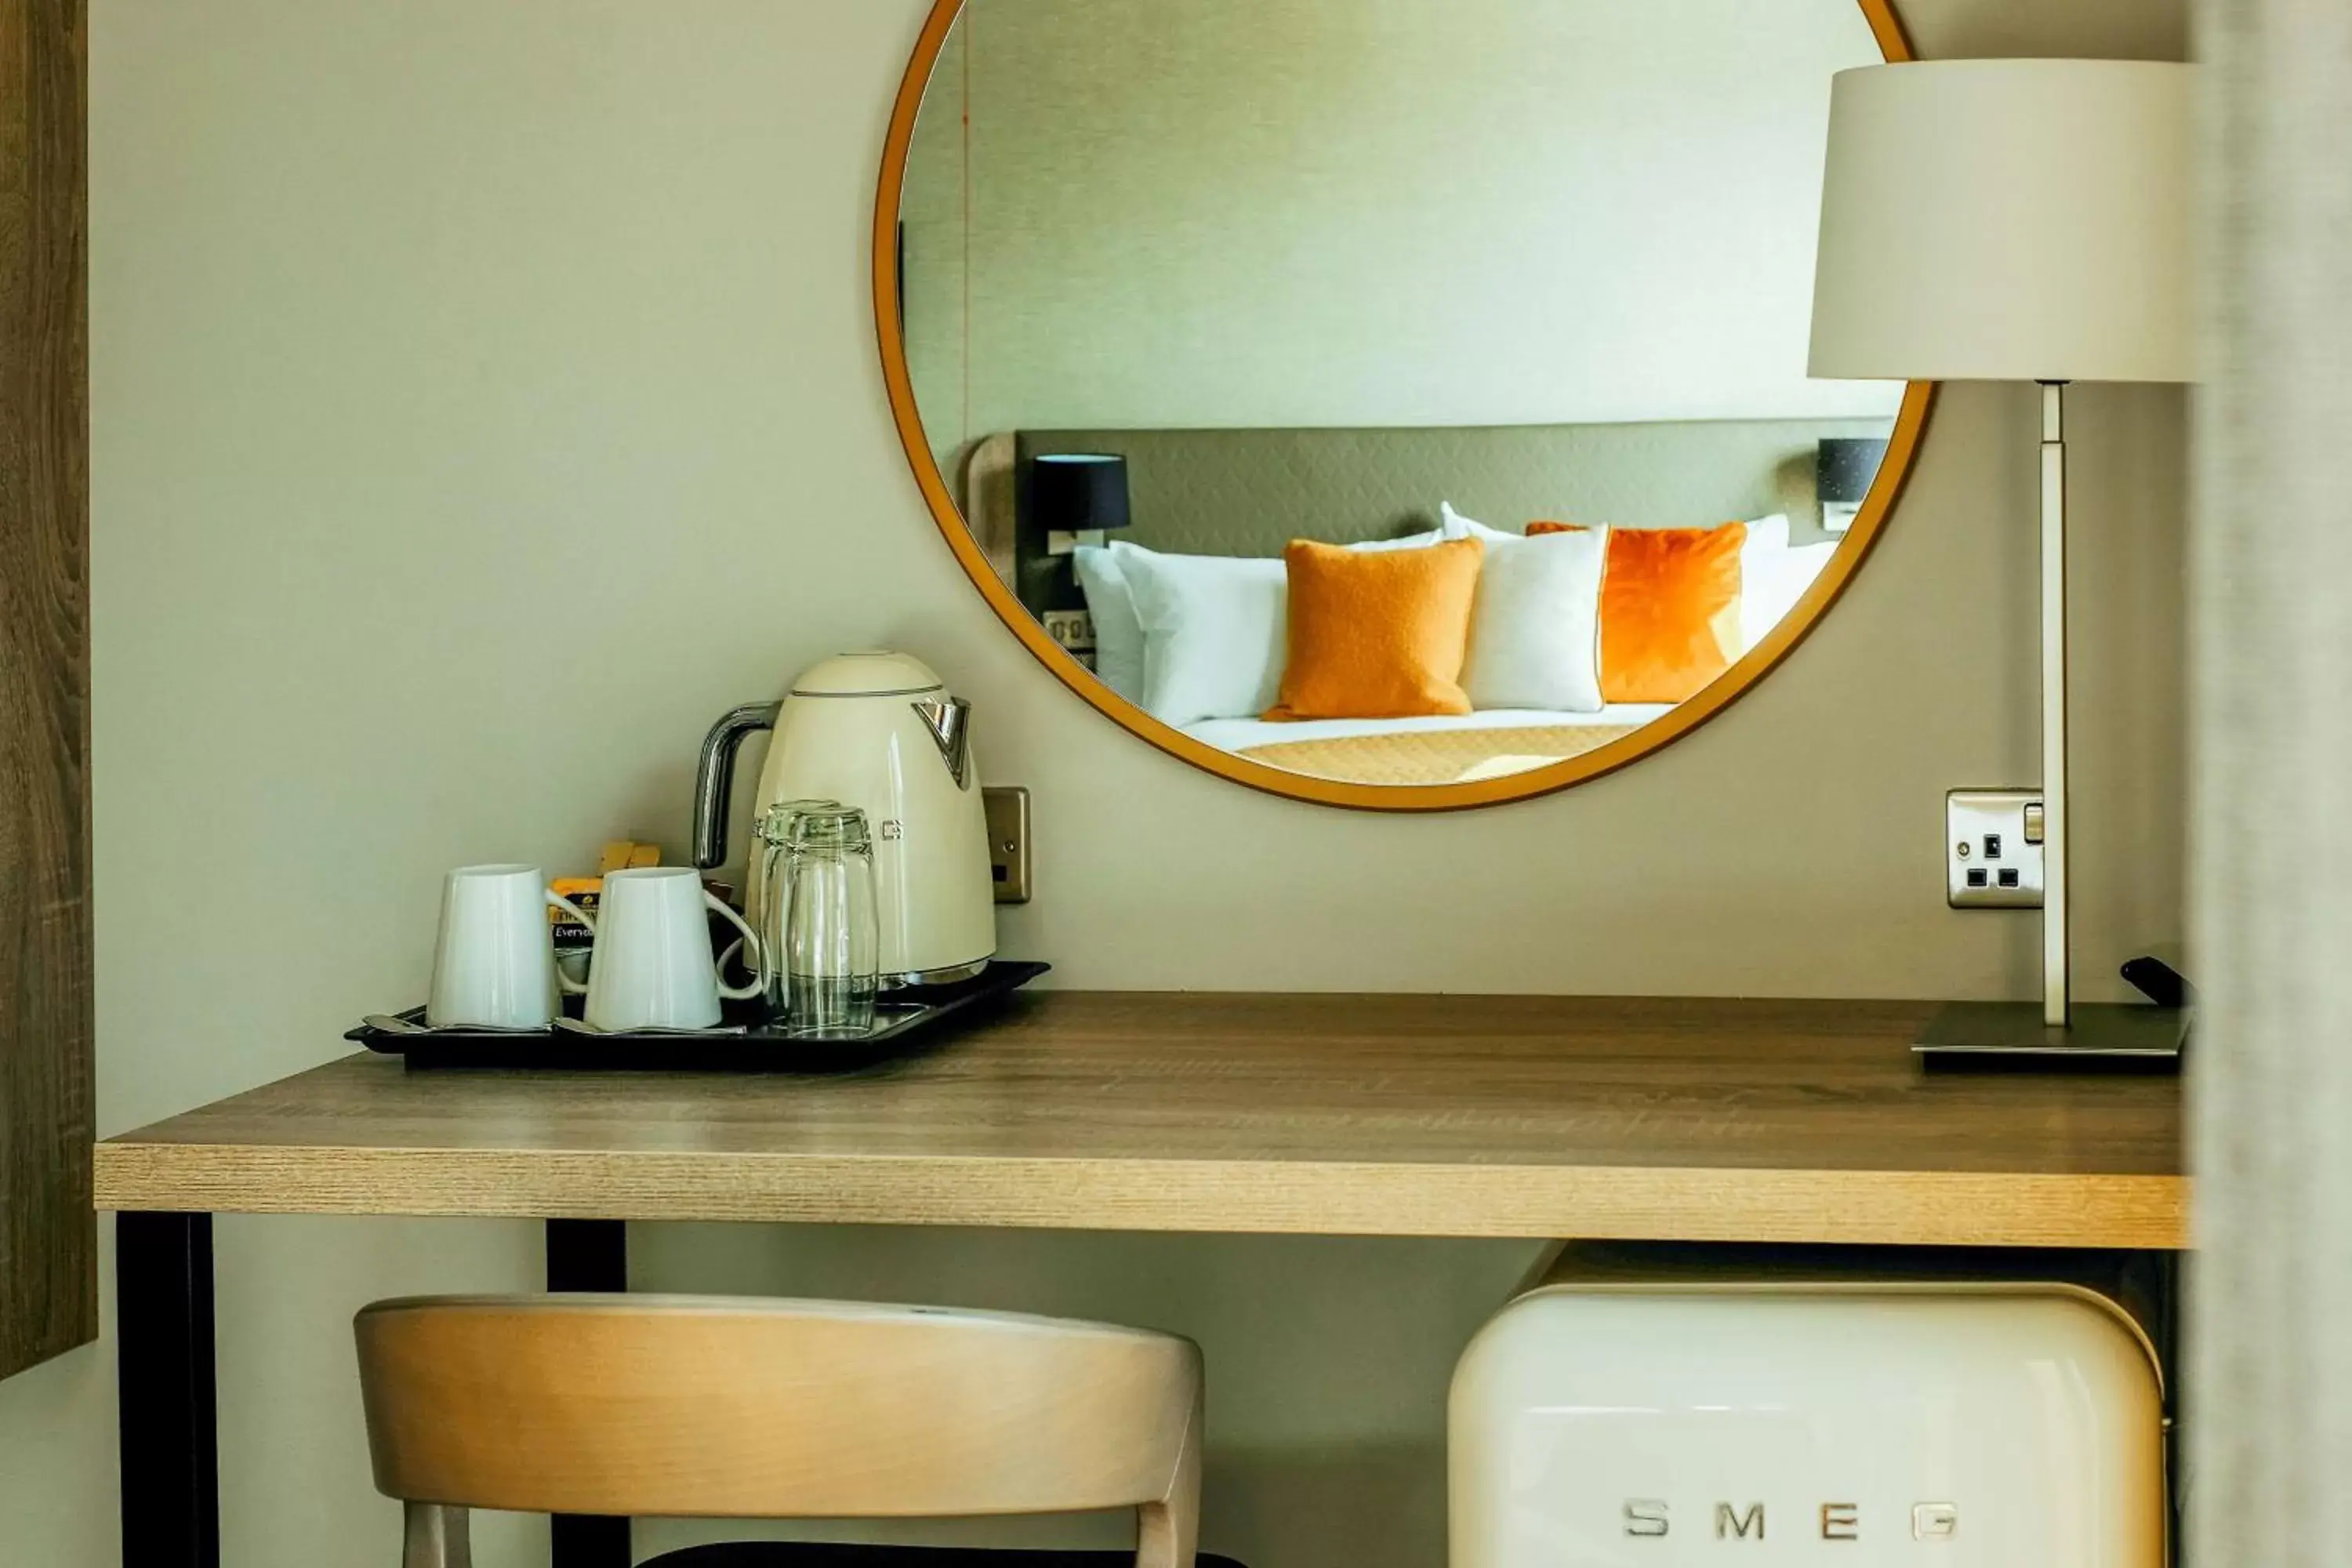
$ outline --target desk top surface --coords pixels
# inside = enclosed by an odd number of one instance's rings
[[[2179,1083],[2171,1078],[1922,1075],[1906,1047],[1933,1005],[1878,1002],[1046,993],[1018,997],[1000,1018],[924,1055],[855,1077],[407,1070],[394,1058],[351,1057],[100,1143],[95,1179],[102,1209],[839,1222],[1306,1233],[2184,1247],[2188,1240]]]

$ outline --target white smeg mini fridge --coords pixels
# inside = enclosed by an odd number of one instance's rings
[[[2011,1257],[2000,1268],[1979,1255],[1787,1253],[1734,1247],[1570,1247],[1475,1336],[1454,1374],[1449,1414],[1450,1568],[1772,1568],[1801,1563],[1887,1568],[2164,1568],[2169,1534],[2165,1403],[2150,1311],[2105,1266]]]

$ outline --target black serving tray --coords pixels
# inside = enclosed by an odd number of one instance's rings
[[[953,1037],[949,1023],[970,1024],[1051,967],[1044,963],[994,960],[979,976],[950,985],[912,987],[884,993],[872,1033],[853,1038],[793,1038],[757,1004],[727,1004],[722,1025],[740,1032],[591,1034],[561,1027],[526,1033],[448,1030],[425,1034],[391,1033],[362,1025],[344,1037],[374,1052],[404,1057],[409,1069],[477,1068],[666,1071],[680,1070],[832,1074],[861,1070],[920,1053]],[[397,1016],[421,1025],[425,1011],[421,1005]],[[566,997],[566,1013],[576,1016],[579,998]]]

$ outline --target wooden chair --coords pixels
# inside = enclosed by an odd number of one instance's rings
[[[625,1516],[877,1519],[1139,1510],[1136,1568],[1192,1568],[1197,1528],[1203,1381],[1198,1346],[1171,1335],[1084,1322],[917,1307],[708,1297],[555,1295],[411,1299],[371,1304],[355,1320],[362,1382],[376,1486],[406,1504],[406,1568],[468,1568],[467,1509]],[[967,1552],[744,1543],[671,1553],[654,1561],[678,1568],[737,1568],[982,1561]],[[988,1552],[987,1563],[1123,1564],[1128,1554]]]

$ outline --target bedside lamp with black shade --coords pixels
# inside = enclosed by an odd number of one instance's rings
[[[1979,59],[1891,65],[1840,72],[1832,89],[1810,362],[1812,376],[1833,379],[2033,381],[2042,385],[2040,471],[2042,784],[2024,811],[2022,837],[2043,855],[2042,996],[2038,1004],[1956,1004],[1931,1022],[1918,1048],[1942,1058],[2161,1058],[2177,1057],[2184,1024],[2173,1009],[2074,1003],[2071,989],[2067,686],[2067,479],[2063,388],[2071,381],[2183,383],[2190,381],[2190,103],[2194,68],[2184,64],[2077,59]]]
[[[1825,438],[1817,445],[1815,487],[1822,531],[1833,535],[1843,535],[1853,524],[1883,462],[1888,443],[1884,438]]]
[[[1108,531],[1129,528],[1131,519],[1128,463],[1123,456],[1097,453],[1040,453],[1029,461],[1018,558],[1024,600],[1038,617],[1048,637],[1087,668],[1094,668],[1097,633],[1073,569],[1079,547],[1104,545]]]
[[[1041,454],[1034,458],[1029,504],[1035,525],[1045,531],[1047,555],[1069,555],[1080,544],[1101,545],[1106,531],[1129,528],[1131,521],[1127,462],[1125,457],[1105,454]]]

